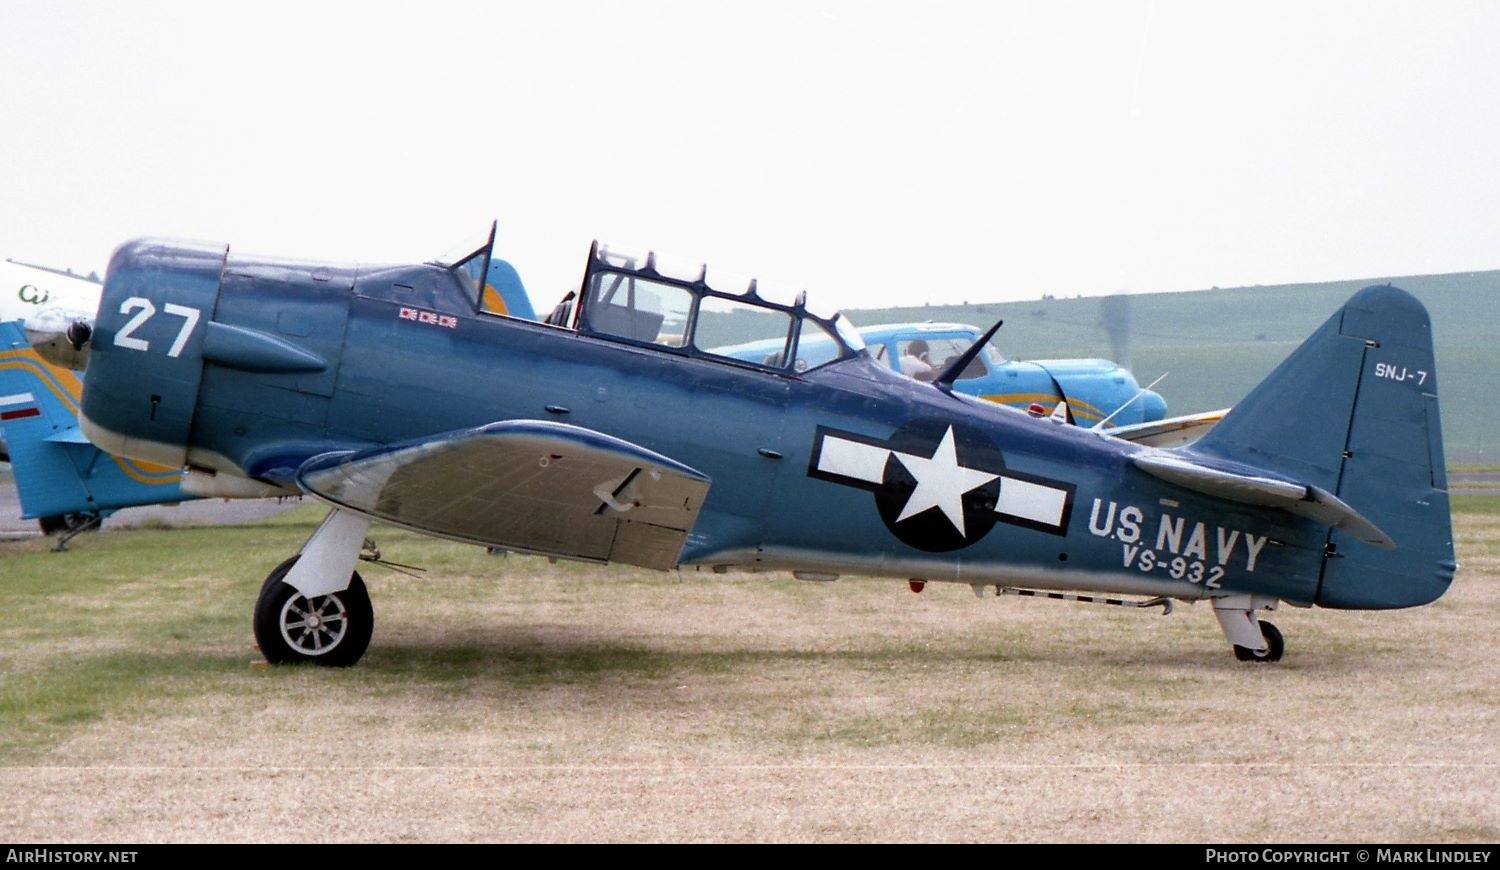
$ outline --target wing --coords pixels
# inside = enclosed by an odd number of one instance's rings
[[[672,568],[705,499],[710,480],[702,473],[638,445],[580,427],[544,421],[508,421],[364,451],[323,454],[304,463],[295,476],[300,487],[321,499],[369,518],[468,543],[588,560],[615,561],[658,569]]]
[[[1116,427],[1104,431],[1110,436],[1148,446],[1167,448],[1185,445],[1203,436],[1228,413],[1228,408],[1214,411],[1176,417],[1153,422],[1134,424]]]

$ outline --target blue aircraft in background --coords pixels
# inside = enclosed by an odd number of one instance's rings
[[[875,360],[847,318],[797,292],[644,253],[593,247],[579,295],[542,322],[486,312],[483,289],[494,243],[449,262],[383,267],[302,265],[232,253],[226,244],[139,239],[115,251],[92,339],[80,424],[100,448],[191,471],[202,492],[312,494],[331,509],[302,549],[269,572],[253,611],[256,638],[268,661],[353,665],[372,639],[373,607],[356,567],[371,523],[378,521],[481,546],[658,569],[785,570],[810,581],[850,574],[1078,598],[1075,591],[1144,596],[1137,607],[1207,600],[1238,659],[1271,662],[1283,656],[1282,633],[1257,615],[1280,604],[1380,610],[1426,604],[1445,594],[1455,573],[1430,323],[1419,301],[1388,285],[1361,290],[1207,434],[1190,446],[1162,450],[961,395],[953,387],[983,343],[920,383]],[[769,340],[781,350],[744,360],[729,349]]]
[[[919,381],[932,381],[941,369],[980,342],[980,352],[968,355],[969,363],[951,384],[954,391],[1039,414],[1052,415],[1065,422],[1115,430],[1111,433],[1134,440],[1153,436],[1157,429],[1181,434],[1181,440],[1198,436],[1224,413],[1214,412],[1212,418],[1166,422],[1166,402],[1154,390],[1141,388],[1131,372],[1111,361],[1100,359],[1065,359],[1018,361],[1007,359],[972,325],[928,322],[894,324],[860,328],[858,332],[873,359]],[[719,352],[751,363],[775,358],[782,350],[776,340],[761,340],[720,348]],[[801,371],[832,358],[836,349],[831,343],[813,340],[800,344],[794,365]],[[1146,424],[1159,424],[1148,434]]]
[[[63,329],[81,317],[91,321],[103,284],[96,276],[82,277],[70,272],[22,263],[8,258],[0,261],[0,322],[15,321],[19,322],[39,316],[62,323]],[[0,461],[8,461],[8,448],[0,425]]]
[[[106,454],[89,443],[76,425],[82,384],[74,373],[48,364],[32,349],[19,322],[0,322],[0,425],[25,519],[37,519],[44,533],[72,533],[96,526],[105,517],[119,509],[142,505],[178,502],[186,498],[180,487],[181,467],[164,467]]]
[[[1110,360],[1099,359],[1010,360],[988,342],[954,381],[954,389],[986,400],[1026,410],[1037,406],[1050,413],[1064,402],[1071,422],[1085,426],[1115,427],[1157,422],[1166,418],[1167,406],[1162,396],[1150,389],[1142,389],[1131,372]],[[863,327],[859,331],[874,359],[919,380],[931,380],[942,367],[965,353],[980,337],[981,330],[966,324],[940,323],[909,323]]]

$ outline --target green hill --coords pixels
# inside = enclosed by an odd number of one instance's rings
[[[1170,413],[1187,413],[1232,405],[1360,287],[1388,281],[1413,293],[1427,305],[1434,322],[1445,446],[1450,461],[1485,460],[1500,454],[1500,407],[1488,401],[1486,360],[1500,337],[1500,271],[1478,272],[1138,295],[848,311],[857,326],[924,320],[964,322],[984,327],[1005,318],[995,343],[1013,358],[1112,357],[1129,365],[1143,384],[1169,372],[1157,389],[1168,400]],[[1107,325],[1125,322],[1123,346],[1112,343]]]

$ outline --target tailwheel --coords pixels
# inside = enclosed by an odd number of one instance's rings
[[[62,514],[58,515],[46,516],[38,518],[38,525],[42,534],[49,536],[61,532],[66,532],[79,527],[84,523],[84,516],[77,514]]]
[[[367,649],[373,633],[373,608],[359,572],[352,572],[347,589],[309,599],[282,580],[299,557],[294,556],[281,563],[266,578],[255,607],[253,619],[254,634],[264,657],[272,664],[310,663],[332,667],[353,666]]]
[[[1267,650],[1259,653],[1245,646],[1235,645],[1233,649],[1237,660],[1248,662],[1275,662],[1281,660],[1284,650],[1284,639],[1282,634],[1275,625],[1267,621],[1260,621],[1259,626],[1262,634],[1267,644]]]
[[[104,517],[101,513],[69,513],[39,518],[39,526],[44,535],[58,534],[57,542],[52,548],[52,552],[67,552],[69,541],[81,534],[98,529]]]

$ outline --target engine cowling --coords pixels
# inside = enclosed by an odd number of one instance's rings
[[[90,440],[102,449],[172,467],[187,464],[187,447],[203,371],[202,350],[207,323],[212,318],[228,250],[228,245],[143,239],[125,243],[113,254],[93,331],[91,361],[85,381],[79,425]]]
[[[1161,420],[1165,417],[1167,407],[1162,395],[1150,389],[1142,389],[1132,373],[1112,362],[1101,359],[1068,359],[1064,360],[1038,360],[1030,362],[1045,370],[1072,404],[1079,397],[1088,397],[1093,403],[1079,422],[1085,425],[1090,425],[1112,414],[1111,425],[1124,425]],[[1084,409],[1080,402],[1075,413]]]
[[[363,299],[381,326],[397,323],[404,305],[454,309],[469,302],[452,271],[438,264],[380,267],[290,261],[231,253],[227,245],[142,238],[119,247],[111,261],[94,327],[80,417],[83,430],[101,449],[166,465],[253,479],[288,489],[298,463],[323,451],[364,446],[363,439],[338,432],[331,408],[337,398],[346,331],[354,299]],[[377,370],[347,392],[365,398],[382,387]],[[192,489],[196,494],[245,494],[240,483],[226,489],[219,480],[212,490]],[[361,407],[373,415],[378,403],[366,402]]]

